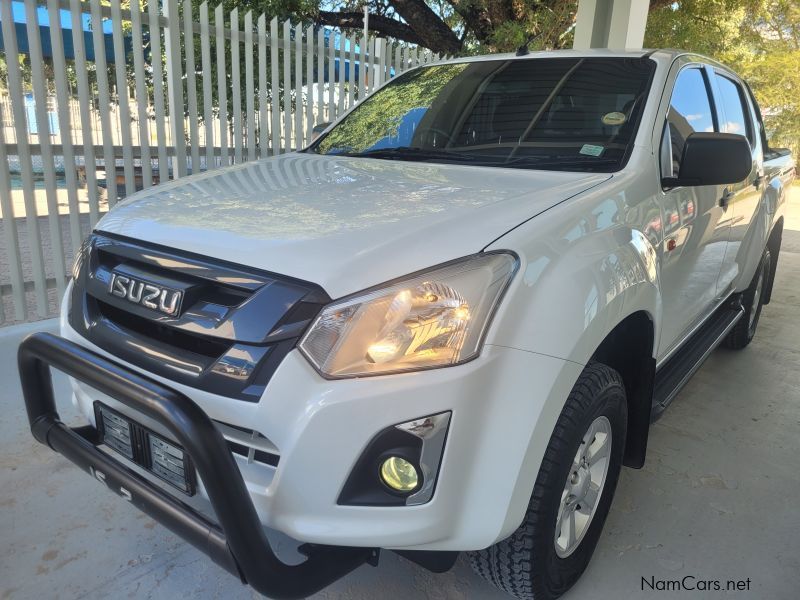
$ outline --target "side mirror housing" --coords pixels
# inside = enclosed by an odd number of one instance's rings
[[[662,178],[662,186],[667,187],[717,185],[733,184],[744,180],[750,174],[752,167],[752,154],[749,142],[742,135],[723,133],[693,133],[688,136],[684,145],[678,176]]]
[[[312,129],[312,141],[316,140],[332,123],[330,122],[322,122],[324,123],[319,123],[315,125]]]

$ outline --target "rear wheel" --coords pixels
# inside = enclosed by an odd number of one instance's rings
[[[614,370],[602,364],[593,362],[585,368],[569,396],[549,442],[523,523],[510,537],[485,550],[470,553],[471,564],[476,572],[495,586],[522,600],[547,600],[558,598],[576,582],[587,566],[598,540],[612,501],[620,470],[626,435],[627,407],[624,387],[621,376]]]
[[[724,346],[731,349],[741,349],[747,346],[754,337],[762,309],[764,297],[772,266],[772,259],[770,251],[766,248],[756,273],[749,287],[742,295],[742,303],[745,309],[745,313],[726,337],[724,341]]]

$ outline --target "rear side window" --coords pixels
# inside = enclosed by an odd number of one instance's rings
[[[698,68],[690,68],[682,71],[677,78],[670,103],[670,108],[667,116],[668,124],[667,139],[671,146],[672,173],[663,173],[664,176],[677,176],[685,142],[689,135],[696,132],[715,132],[714,118],[705,78],[703,71]]]
[[[747,106],[740,86],[732,80],[722,75],[718,75],[717,79],[720,95],[720,101],[724,114],[724,119],[721,119],[721,130],[724,132],[746,136],[751,143],[754,141],[749,119],[747,117]]]

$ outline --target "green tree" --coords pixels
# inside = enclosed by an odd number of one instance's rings
[[[689,49],[716,58],[736,71],[749,83],[762,109],[772,146],[789,146],[797,153],[800,149],[800,4],[795,0],[679,0],[650,12],[644,44],[649,47],[675,47]]]
[[[559,48],[571,43],[571,31],[577,7],[577,0],[327,0],[323,2],[316,0],[224,0],[225,4],[230,4],[277,16],[310,20],[317,24],[350,29],[361,29],[364,25],[364,6],[369,10],[369,30],[379,35],[422,46],[444,55],[457,55],[473,53],[479,50],[504,51],[516,49],[531,35],[536,35],[535,47]],[[653,0],[658,3],[665,0]]]
[[[531,49],[557,49],[571,46],[578,0],[325,0],[223,0],[226,10],[239,5],[241,13],[248,10],[273,16],[343,28],[363,28],[365,5],[369,13],[369,28],[373,33],[426,47],[441,54],[460,55],[513,50],[532,38]],[[645,46],[680,48],[706,54],[732,67],[750,83],[763,110],[768,129],[774,135],[774,142],[800,150],[800,2],[796,0],[650,0]]]

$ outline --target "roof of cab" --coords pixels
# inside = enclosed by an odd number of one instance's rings
[[[489,54],[467,57],[454,57],[435,63],[440,64],[502,60],[522,60],[556,58],[636,58],[649,57],[663,67],[671,64],[677,59],[681,58],[688,62],[699,62],[721,68],[733,75],[738,76],[727,66],[714,59],[694,52],[669,48],[662,49],[599,49],[577,50],[570,49],[560,50],[532,51],[522,55],[514,53]],[[427,66],[421,63],[417,68]]]
[[[637,58],[649,56],[657,60],[670,62],[676,57],[689,54],[697,56],[695,53],[674,49],[600,49],[578,50],[568,49],[564,50],[531,51],[526,54],[519,56],[515,53],[489,54],[467,57],[459,57],[448,59],[442,62],[476,62],[494,60],[521,60],[547,58],[578,58],[587,57],[605,58],[626,57]]]

